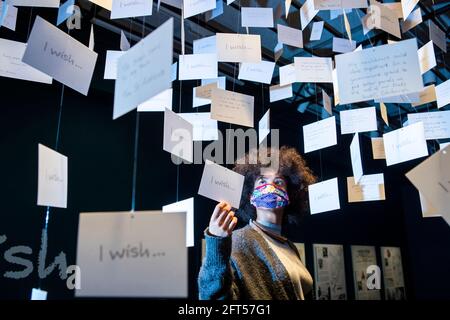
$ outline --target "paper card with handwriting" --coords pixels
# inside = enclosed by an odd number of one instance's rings
[[[341,38],[333,37],[332,47],[332,51],[334,52],[341,53],[345,53],[354,51],[356,48],[356,41],[343,38]]]
[[[424,127],[425,135],[425,140],[444,139],[450,138],[450,110],[446,111],[438,111],[428,112],[412,113],[408,113],[408,124],[410,125],[418,122],[422,122]]]
[[[373,137],[375,138],[371,138],[372,151],[373,155],[373,159],[386,159],[384,148],[384,144],[383,139],[382,137]]]
[[[208,79],[217,78],[217,55],[214,53],[199,53],[195,54],[179,55],[178,80],[185,80]]]
[[[450,103],[450,80],[446,80],[446,81],[440,84],[435,87],[435,91],[438,109],[444,107]]]
[[[168,152],[177,157],[187,161],[191,163],[193,162],[193,125],[174,112],[166,108],[164,112],[164,126],[163,149]]]
[[[405,21],[413,10],[415,6],[419,1],[420,0],[401,0],[401,3],[403,15],[403,18]]]
[[[67,208],[67,196],[68,174],[68,161],[67,157],[39,143],[38,148],[38,190],[37,205],[63,208]]]
[[[416,92],[408,94],[395,96],[394,96],[378,98],[379,99],[374,99],[374,102],[379,103],[383,102],[384,103],[389,103],[406,104],[410,104],[420,102],[420,92]]]
[[[271,103],[273,102],[282,100],[290,98],[294,95],[293,94],[292,84],[288,84],[283,86],[277,85],[270,86],[269,91],[269,98]]]
[[[417,102],[411,103],[412,106],[415,107],[428,103],[430,103],[436,101],[436,96],[435,85],[433,84],[428,86],[427,86],[420,92],[419,93],[419,101]]]
[[[166,108],[170,110],[172,110],[172,105],[173,89],[171,88],[167,89],[153,97],[143,103],[138,105],[137,110],[139,112],[146,112],[165,111]]]
[[[296,70],[296,78],[298,82],[326,83],[333,83],[332,74],[332,58],[312,57],[294,57],[294,62]]]
[[[153,0],[113,0],[112,2],[111,15],[111,19],[129,18],[136,17],[152,15]]]
[[[320,39],[322,35],[324,25],[324,21],[320,21],[318,22],[314,22],[312,26],[312,30],[310,36],[310,41],[313,41],[320,40]]]
[[[89,1],[106,9],[110,11],[112,10],[112,4],[113,0],[89,0]]]
[[[193,87],[193,108],[205,105],[211,104],[212,89],[215,87],[225,90],[226,88],[226,77],[219,77],[215,79],[201,79],[201,87]],[[198,92],[200,94],[197,94],[197,90]]]
[[[41,7],[58,8],[60,5],[60,0],[8,0],[8,4],[15,6],[22,6],[37,7]]]
[[[354,136],[350,145],[351,162],[353,174],[354,179],[357,184],[360,180],[363,175],[363,170],[362,166],[361,155],[359,139],[358,133],[357,132]]]
[[[60,6],[58,10],[57,21],[57,26],[64,22],[65,21],[71,16],[74,14],[74,10],[75,0],[67,0],[65,3]]]
[[[419,92],[423,89],[423,83],[418,60],[416,38],[387,45],[383,45],[354,52],[342,54],[335,56],[340,99],[340,104],[346,104],[379,98]]]
[[[117,70],[117,79],[115,85],[114,108],[113,119],[116,119],[134,109],[140,104],[146,101],[165,90],[171,88],[172,80],[173,33],[173,18],[171,18],[127,51],[123,56],[119,58]]]
[[[319,10],[318,10],[314,8],[314,0],[306,0],[300,9],[300,11],[301,29],[304,30],[309,23],[317,14]]]
[[[47,291],[42,290],[34,288],[32,289],[31,300],[47,300]]]
[[[275,66],[275,62],[266,61],[262,61],[258,63],[241,63],[239,68],[239,72],[238,79],[252,81],[261,83],[270,84],[271,82]]]
[[[43,72],[73,89],[87,96],[97,58],[97,53],[93,52],[87,47],[53,25],[38,16],[37,16],[29,38],[27,46],[21,61]]]
[[[366,22],[368,23],[368,27],[371,28],[375,27],[395,36],[400,39],[401,38],[400,25],[398,18],[396,13],[387,7],[380,3],[375,2],[369,7],[368,11],[370,18]]]
[[[406,176],[413,184],[437,210],[439,213],[446,213],[449,218],[450,206],[450,146],[447,147],[435,153],[406,174]]]
[[[430,19],[429,21],[428,19],[429,27],[429,34],[430,40],[432,40],[434,44],[442,50],[442,51],[447,52],[446,45],[446,35],[444,31],[443,31]]]
[[[179,113],[178,115],[193,125],[193,141],[210,141],[219,139],[218,134],[218,124],[217,120],[211,119],[209,112],[197,112],[193,113]]]
[[[243,186],[244,180],[244,176],[231,170],[217,164],[211,161],[206,160],[200,184],[198,194],[219,202],[224,200],[234,208],[239,208]]]
[[[170,204],[166,205],[162,207],[162,213],[186,212],[186,247],[192,247],[195,245],[194,234],[194,198],[192,197],[187,199]]]
[[[215,36],[204,37],[206,38],[198,39],[193,41],[193,53],[196,54],[216,53],[217,51],[216,40],[216,36],[214,35]]]
[[[340,9],[361,8],[367,8],[368,6],[367,0],[314,0],[314,8],[318,10],[336,10]]]
[[[261,40],[260,35],[247,35],[243,34],[221,33],[217,33],[216,36],[217,56],[219,62],[240,62],[257,63],[261,61]]]
[[[303,48],[303,41],[302,30],[301,30],[278,24],[277,27],[278,42],[281,43],[295,47],[299,48]]]
[[[273,12],[273,8],[266,8],[246,7],[242,7],[241,10],[242,27],[262,27],[273,28],[274,24]]]
[[[106,54],[106,58],[104,75],[104,79],[111,79],[115,80],[117,77],[117,66],[119,58],[126,52],[122,51],[107,50]]]
[[[349,110],[344,110],[340,112],[341,124],[341,134],[345,134],[361,132],[375,131],[377,130],[376,107],[364,107],[366,108],[361,108]]]
[[[183,3],[183,9],[184,17],[185,19],[199,14],[208,11],[212,10],[216,8],[216,0],[184,0]]]
[[[294,63],[279,67],[279,72],[280,86],[283,86],[296,82],[296,72]]]
[[[309,202],[311,214],[314,214],[340,209],[339,193],[338,186],[338,182],[337,178],[333,178],[328,180],[316,183],[308,186]]]
[[[186,298],[188,294],[188,249],[186,245],[186,212],[137,211],[135,212],[95,212],[81,213],[79,219],[76,263],[82,271],[80,289],[76,289],[75,297],[147,297],[170,298]]]
[[[427,43],[418,50],[418,54],[420,66],[421,74],[423,74],[436,66],[436,61],[434,49],[432,40]]]
[[[248,127],[253,127],[254,116],[254,97],[252,96],[216,88],[212,88],[211,118],[217,120],[224,122],[231,123]]]
[[[260,120],[259,122],[258,131],[258,141],[260,145],[266,137],[267,137],[270,132],[270,108],[263,116]]]
[[[380,174],[374,174],[366,175],[362,176],[359,182],[355,183],[354,177],[347,177],[348,203],[356,202],[371,201],[385,200],[384,176],[381,172]]]
[[[24,43],[9,40],[0,38],[0,46],[2,49],[2,53],[0,56],[0,76],[5,77],[31,81],[44,83],[48,84],[52,84],[52,78],[46,74],[22,62],[21,60],[26,49],[26,44]]]
[[[424,127],[422,121],[414,124],[383,134],[383,139],[387,166],[393,165],[415,159],[426,156],[428,156],[428,151],[425,136]]]
[[[0,17],[0,26],[3,26],[13,31],[15,31],[17,18],[18,8],[14,7],[15,6],[5,4],[4,0],[3,2],[0,2],[0,15],[5,9],[6,11],[4,18],[3,16],[3,20],[2,22]],[[3,5],[5,5],[5,8],[3,8]]]
[[[422,23],[422,14],[420,8],[418,8],[412,12],[406,20],[401,23],[402,34],[408,31],[416,26],[421,23]]]
[[[334,116],[315,122],[308,125],[303,126],[304,146],[304,152],[306,153],[332,146],[337,144],[336,123]]]

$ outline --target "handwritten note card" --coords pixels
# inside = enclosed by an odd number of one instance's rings
[[[211,114],[208,112],[197,112],[193,113],[179,113],[178,115],[193,125],[193,141],[205,141],[218,140],[218,124],[217,120],[211,119]]]
[[[217,56],[219,62],[240,62],[257,63],[261,61],[261,42],[260,35],[230,34],[232,33],[216,33]]]
[[[106,54],[106,58],[104,75],[104,79],[111,79],[115,80],[117,77],[117,65],[119,58],[126,52],[122,51],[107,50]]]
[[[393,96],[421,91],[423,88],[423,83],[418,60],[416,39],[409,39],[393,44],[383,45],[354,52],[335,56],[340,99],[340,104],[347,104],[356,102],[365,101],[377,98]]]
[[[423,74],[436,66],[436,61],[434,49],[432,40],[427,43],[418,50],[418,54],[420,66],[421,74]]]
[[[202,54],[180,55],[179,58],[179,80],[209,79],[213,78],[217,78],[217,56],[214,52],[213,54]]]
[[[254,97],[247,95],[221,89],[217,88],[213,88],[212,93],[211,114],[211,118],[217,120],[249,127],[253,127],[254,101]]]
[[[308,186],[309,202],[311,214],[314,214],[340,209],[339,193],[338,188],[338,182],[337,178],[327,180],[313,184]]]
[[[424,127],[422,121],[414,124],[392,131],[383,135],[385,153],[387,166],[393,165],[414,159],[426,156],[428,155],[428,151],[425,136]]]
[[[226,89],[226,77],[221,77],[214,79],[202,79],[200,87],[193,87],[193,108],[209,104],[211,104],[211,100],[212,92],[213,87],[217,87],[224,90]]]
[[[138,105],[137,110],[139,112],[146,112],[165,111],[166,108],[171,110],[172,108],[173,89],[171,89],[173,88],[167,89],[153,97],[143,103]]]
[[[296,78],[298,82],[326,83],[333,83],[332,72],[332,58],[306,57],[294,57],[294,62],[296,70]]]
[[[315,17],[319,10],[315,9],[314,6],[314,0],[306,0],[300,9],[301,28],[304,30],[311,20]]]
[[[113,119],[116,119],[137,107],[141,103],[145,102],[157,94],[171,87],[171,82],[173,46],[173,18],[171,18],[135,45],[122,56],[119,59],[117,71],[117,80],[115,86],[114,106]]]
[[[193,127],[191,123],[190,123],[174,112],[168,109],[165,109],[164,114],[164,126],[163,149],[168,152],[175,156],[187,161],[191,163],[193,162]]]
[[[382,137],[373,137],[375,138],[371,138],[372,150],[373,155],[373,159],[386,159],[384,148],[384,144],[383,139]]]
[[[111,19],[127,18],[143,16],[152,15],[153,0],[113,0],[112,3],[111,15]]]
[[[39,158],[38,167],[38,192],[37,205],[63,208],[67,208],[67,194],[68,172],[68,161],[67,157],[43,145],[39,144],[38,149]]]
[[[215,9],[216,7],[216,0],[183,0],[183,9],[184,17],[185,19],[198,14]]]
[[[295,47],[299,48],[303,48],[303,41],[302,30],[301,30],[278,24],[277,27],[278,42],[281,43]]]
[[[424,127],[425,135],[425,140],[444,139],[450,138],[450,110],[446,111],[423,112],[417,113],[408,113],[408,124],[410,125],[418,122],[422,122]]]
[[[343,38],[341,38],[333,37],[332,47],[332,51],[334,52],[341,53],[345,53],[354,51],[356,48],[356,41]]]
[[[97,212],[81,213],[79,220],[77,252],[76,264],[81,268],[82,272],[80,288],[75,291],[75,297],[158,297],[173,298],[188,297],[188,260],[186,244],[186,212],[166,213],[159,211],[139,211],[137,212]]]
[[[246,7],[242,7],[241,10],[242,27],[262,27],[273,28],[274,24],[273,13],[273,8],[262,8]]]
[[[376,111],[375,107],[367,107],[363,108],[348,110],[344,110],[340,112],[341,124],[341,134],[355,133],[360,132],[375,131],[377,130],[377,126]]]
[[[37,16],[29,38],[27,46],[21,61],[43,72],[75,90],[87,96],[97,58],[97,54],[84,45],[53,25],[38,16]]]
[[[368,7],[367,0],[314,0],[314,8],[318,10],[336,10],[340,9],[361,8],[366,8]]]
[[[230,204],[234,208],[239,208],[244,180],[244,176],[237,173],[231,170],[214,163],[208,160],[206,160],[198,192],[198,194],[217,201],[225,201]]]
[[[253,81],[255,82],[269,84],[271,83],[273,73],[275,66],[275,62],[263,61],[257,63],[242,63],[239,68],[239,72],[238,79]]]
[[[282,85],[276,85],[270,86],[269,91],[269,96],[271,104],[273,102],[282,100],[290,98],[293,96],[292,84],[287,84],[289,85],[280,86]]]
[[[195,54],[208,53],[215,53],[217,52],[216,43],[216,36],[214,35],[215,36],[211,36],[199,39],[193,41],[193,53]]]
[[[186,212],[186,247],[192,247],[195,245],[194,236],[194,198],[192,197],[187,199],[170,204],[166,205],[162,207],[162,212],[167,213]]]
[[[384,177],[382,173],[380,174],[375,174],[365,175],[360,179],[359,183],[355,183],[354,177],[347,177],[348,202],[355,202],[370,201],[385,200]]]
[[[39,82],[48,84],[52,84],[52,78],[44,73],[26,64],[21,61],[23,55],[26,49],[26,44],[24,43],[9,40],[5,39],[0,39],[0,47],[2,48],[2,52],[0,55],[0,76],[24,80]]]
[[[335,116],[326,119],[315,122],[308,125],[303,126],[304,144],[304,152],[306,153],[332,146],[337,144],[336,125]]]
[[[437,103],[438,108],[442,108],[450,103],[450,80],[446,80],[446,81],[440,84],[435,87],[435,91]]]
[[[296,82],[296,71],[294,63],[279,67],[279,72],[280,86],[283,86]]]

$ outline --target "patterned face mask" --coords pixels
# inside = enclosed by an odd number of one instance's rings
[[[267,183],[262,185],[255,188],[252,194],[250,199],[250,203],[257,208],[268,208],[270,209],[284,207],[289,204],[289,199],[287,191],[282,188],[271,183]]]

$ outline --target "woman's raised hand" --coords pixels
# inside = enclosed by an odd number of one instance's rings
[[[237,217],[235,217],[234,211],[231,211],[231,206],[227,203],[222,201],[216,205],[211,217],[208,230],[210,234],[219,237],[225,237],[230,236],[232,232],[237,224]]]

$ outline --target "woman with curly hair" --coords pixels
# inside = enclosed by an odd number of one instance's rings
[[[208,227],[205,231],[206,253],[198,276],[199,299],[211,299],[298,300],[303,300],[312,287],[312,277],[304,265],[294,244],[282,235],[282,225],[295,221],[308,209],[307,196],[308,186],[316,181],[312,172],[294,148],[282,147],[278,149],[264,150],[269,158],[277,160],[268,163],[261,161],[261,157],[256,157],[257,161],[252,161],[254,153],[248,153],[244,158],[237,162],[233,170],[245,176],[240,206],[235,215],[228,203],[220,202],[214,209]],[[245,227],[233,231],[237,224],[238,218],[245,223]]]

